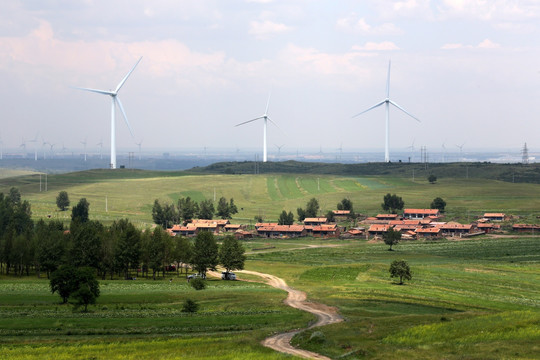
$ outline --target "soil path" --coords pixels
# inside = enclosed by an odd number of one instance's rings
[[[308,327],[308,329],[331,324],[343,321],[343,318],[337,313],[336,309],[325,305],[306,301],[306,293],[292,288],[287,285],[284,280],[273,275],[244,270],[239,272],[258,276],[264,278],[266,283],[274,287],[288,292],[288,296],[284,302],[287,305],[316,315],[318,319],[315,323]],[[291,338],[302,330],[297,330],[289,332],[283,333],[275,335],[264,340],[262,344],[277,351],[311,359],[328,359],[330,358],[309,351],[295,348],[290,344]]]

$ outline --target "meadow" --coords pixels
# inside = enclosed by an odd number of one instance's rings
[[[520,222],[537,222],[536,213],[540,206],[540,185],[523,183],[519,184],[493,180],[473,178],[469,179],[441,178],[434,184],[429,184],[428,179],[378,176],[355,177],[306,174],[220,175],[203,175],[186,172],[161,172],[120,169],[114,172],[97,170],[47,176],[47,192],[42,175],[40,192],[40,175],[27,175],[0,180],[0,192],[7,193],[12,186],[19,188],[24,199],[31,201],[33,218],[57,218],[69,222],[70,211],[60,212],[54,203],[59,191],[67,191],[73,206],[81,198],[86,198],[90,204],[90,217],[107,223],[119,218],[127,218],[142,227],[152,224],[151,210],[154,200],[158,198],[162,202],[176,202],[179,198],[189,196],[198,201],[223,197],[234,199],[240,212],[233,217],[232,222],[250,224],[257,215],[268,221],[276,221],[282,210],[291,211],[296,215],[296,209],[304,206],[313,197],[318,199],[323,214],[336,208],[336,204],[344,198],[352,200],[356,213],[374,215],[382,211],[380,206],[383,196],[387,193],[397,194],[403,198],[406,207],[427,208],[435,197],[442,197],[447,203],[447,216],[467,223],[486,212],[504,212],[521,217]]]
[[[297,345],[333,358],[354,359],[507,359],[534,359],[540,350],[540,246],[537,238],[520,236],[456,241],[441,240],[430,242],[409,241],[400,243],[391,253],[385,244],[354,240],[345,241],[312,239],[251,241],[244,244],[249,253],[246,268],[281,276],[291,285],[308,293],[308,299],[337,307],[345,322],[303,332],[292,340]],[[228,359],[277,359],[290,357],[270,351],[258,344],[263,338],[278,331],[305,327],[314,318],[310,315],[284,306],[285,293],[256,282],[210,280],[207,290],[196,291],[187,286],[184,276],[154,280],[139,279],[132,281],[110,280],[101,282],[102,295],[87,314],[59,304],[60,297],[50,294],[46,279],[4,277],[0,281],[0,359],[66,358],[85,359],[178,359],[182,358],[209,359],[218,357]],[[413,279],[400,287],[388,276],[389,263],[395,259],[405,259],[412,267]],[[181,304],[188,297],[201,303],[201,311],[195,314],[181,313]],[[311,334],[320,330],[323,341],[312,341]],[[257,278],[240,274],[238,278],[252,280]]]

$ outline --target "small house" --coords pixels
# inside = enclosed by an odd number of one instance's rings
[[[437,209],[404,209],[403,217],[409,219],[423,219],[429,217],[433,219],[440,217],[440,211]]]

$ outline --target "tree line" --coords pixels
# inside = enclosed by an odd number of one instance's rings
[[[42,219],[35,222],[31,219],[31,207],[29,203],[21,200],[20,192],[16,188],[12,188],[7,196],[0,192],[0,274],[26,275],[47,273],[47,277],[63,265],[69,265],[78,268],[91,268],[103,279],[117,276],[128,280],[135,276],[156,277],[170,271],[182,272],[182,265],[189,264],[199,272],[205,273],[208,268],[214,269],[219,264],[223,265],[227,270],[243,268],[244,249],[235,237],[226,237],[220,249],[212,233],[200,232],[194,240],[179,236],[172,236],[162,228],[158,226],[153,229],[138,229],[127,219],[116,220],[109,227],[88,218],[90,205],[84,197],[71,209],[71,221],[68,228],[59,219],[46,222]],[[203,241],[216,244],[211,252],[205,254],[207,244]],[[203,260],[208,255],[210,259]],[[230,251],[231,247],[237,250]]]
[[[178,199],[176,206],[174,203],[161,204],[159,200],[155,199],[152,209],[152,216],[154,223],[165,229],[172,226],[174,224],[178,224],[182,222],[188,222],[195,218],[202,219],[213,219],[215,215],[222,219],[230,219],[235,214],[239,212],[232,197],[228,202],[225,197],[221,197],[215,208],[212,200],[204,200],[200,202],[196,202],[189,197]]]

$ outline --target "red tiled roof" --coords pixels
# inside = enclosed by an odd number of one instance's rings
[[[483,217],[486,218],[495,217],[499,218],[497,217],[503,217],[504,219],[505,215],[504,213],[485,213]]]
[[[327,218],[325,217],[318,217],[314,218],[306,218],[304,219],[304,223],[307,222],[316,222],[323,223],[327,222]]]
[[[333,210],[333,214],[336,215],[348,215],[350,214],[350,210]]]
[[[368,231],[372,232],[374,231],[378,232],[379,231],[384,231],[382,232],[388,231],[389,228],[391,228],[391,226],[384,224],[373,224],[369,227]]]
[[[404,209],[404,214],[408,213],[417,214],[433,215],[437,215],[439,214],[439,210],[437,209]]]
[[[417,230],[416,228],[416,233],[423,233],[436,234],[440,233],[441,229],[439,228],[418,228]]]

